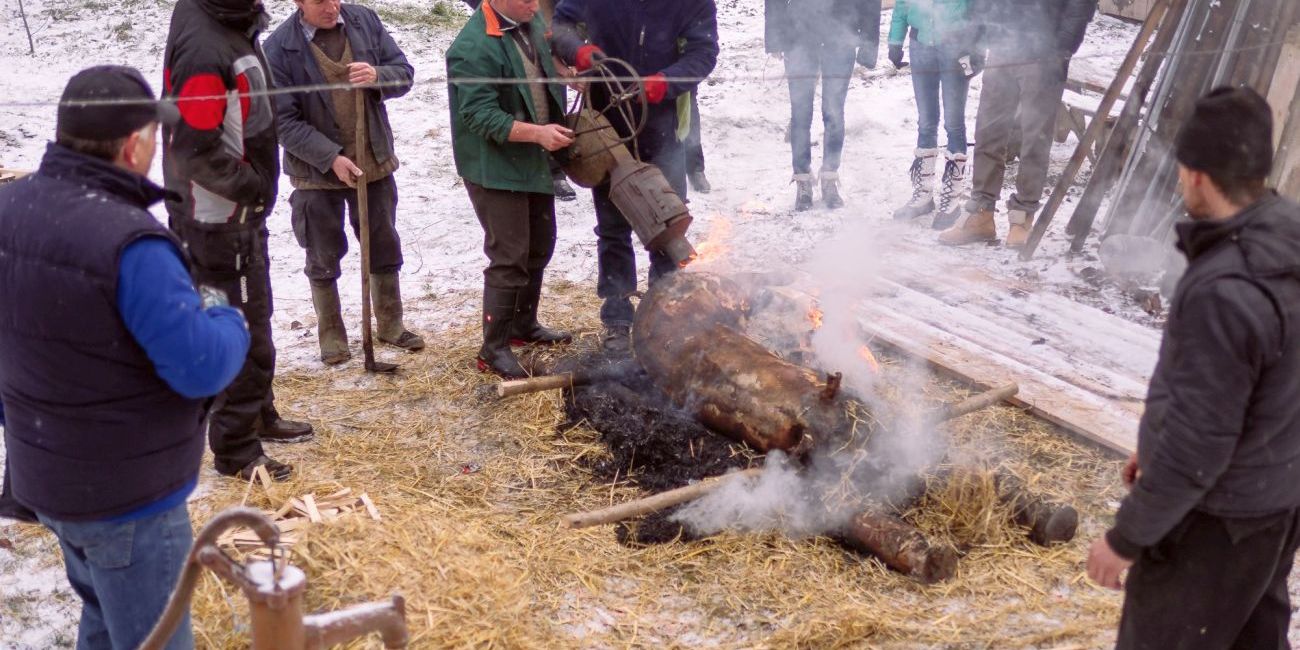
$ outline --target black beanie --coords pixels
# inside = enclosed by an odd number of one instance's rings
[[[1263,179],[1269,177],[1273,161],[1273,116],[1266,100],[1251,88],[1220,87],[1212,91],[1196,102],[1193,112],[1179,132],[1174,153],[1178,161],[1188,168],[1224,178],[1251,179]]]

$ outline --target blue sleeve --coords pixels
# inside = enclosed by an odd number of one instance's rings
[[[171,242],[159,237],[147,237],[128,245],[120,259],[117,298],[118,309],[127,328],[152,361],[158,375],[176,392],[188,398],[208,397],[220,392],[234,379],[243,365],[250,343],[250,336],[241,313],[230,307],[214,307],[205,309],[177,250]]]
[[[719,45],[716,15],[716,4],[711,0],[700,4],[697,12],[687,20],[678,37],[686,42],[681,55],[677,61],[660,72],[670,79],[675,78],[703,79],[709,76],[715,68],[720,49]],[[670,82],[664,99],[670,100],[696,89],[700,81]]]
[[[577,51],[586,41],[579,32],[577,26],[585,21],[586,9],[586,0],[560,0],[556,5],[554,11],[551,46],[554,54],[569,65],[574,65]]]

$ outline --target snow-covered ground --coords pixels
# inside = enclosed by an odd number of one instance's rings
[[[1043,289],[1079,299],[1147,325],[1157,324],[1122,289],[1096,281],[1096,250],[1071,258],[1062,231],[1069,204],[1033,262],[1023,263],[1011,252],[991,246],[938,253],[930,231],[891,222],[888,213],[910,194],[906,173],[915,143],[916,114],[909,76],[892,71],[887,62],[854,80],[848,101],[848,137],[841,176],[847,206],[837,211],[792,212],[789,147],[782,139],[789,113],[781,62],[763,53],[762,3],[757,0],[719,1],[722,56],[714,78],[701,88],[703,130],[712,194],[691,196],[695,241],[726,249],[725,265],[732,270],[765,270],[776,264],[809,262],[821,243],[834,238],[859,237],[867,257],[900,240],[985,270],[992,276],[1032,282]],[[410,19],[429,14],[430,0],[386,0],[373,6],[390,9],[390,28],[416,68],[416,88],[406,97],[388,104],[403,167],[397,175],[401,196],[399,220],[406,258],[403,280],[409,327],[428,336],[477,319],[483,262],[481,231],[452,164],[443,55],[455,32],[445,26],[420,25]],[[172,4],[166,0],[28,0],[24,5],[35,36],[36,54],[31,56],[15,0],[4,0],[0,25],[0,166],[34,169],[54,130],[55,103],[68,76],[96,62],[136,65],[156,85],[161,78],[161,55]],[[0,648],[64,647],[73,643],[78,606],[64,579],[56,547],[48,537],[16,536],[12,528],[0,523]],[[287,178],[269,223],[276,313],[273,323],[281,368],[305,370],[319,367],[308,285],[301,272],[303,258],[289,227]],[[591,199],[582,195],[576,202],[558,204],[559,244],[547,278],[594,287],[596,271]],[[1103,16],[1095,21],[1080,56],[1099,69],[1114,70],[1136,32],[1136,26]],[[359,321],[359,281],[344,283],[343,296],[348,322]],[[1073,140],[1053,150],[1054,177],[1073,151]],[[277,24],[294,10],[289,0],[267,1]],[[975,80],[966,120],[972,131],[981,83]],[[345,278],[360,278],[355,250],[344,263]],[[923,260],[912,259],[906,266],[924,270]],[[203,481],[218,480],[206,471]]]

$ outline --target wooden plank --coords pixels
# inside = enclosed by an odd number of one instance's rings
[[[1268,102],[1273,111],[1275,129],[1274,140],[1275,151],[1281,144],[1283,136],[1291,119],[1292,105],[1300,89],[1300,24],[1292,27],[1287,33],[1267,95]]]
[[[366,493],[362,493],[359,497],[360,501],[364,504],[365,508],[372,519],[379,522],[381,519],[380,514],[375,505],[368,495]]]
[[[313,523],[323,523],[323,518],[321,513],[317,508],[313,494],[310,493],[303,496],[302,500],[306,508],[308,518]]]

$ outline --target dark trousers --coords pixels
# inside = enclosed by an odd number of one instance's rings
[[[498,289],[523,289],[535,274],[545,269],[552,256],[557,236],[553,195],[490,189],[465,181],[470,200],[484,231],[484,251],[488,259],[488,265],[484,272],[486,286]]]
[[[996,52],[989,55],[976,122],[971,198],[967,208],[972,211],[994,210],[1002,189],[1008,159],[1019,134],[1020,160],[1015,192],[1008,201],[1008,207],[1033,214],[1039,209],[1047,178],[1053,134],[1065,84],[1065,72],[1059,59],[1052,57],[1042,61],[1007,60],[996,56]]]
[[[276,355],[271,328],[273,301],[268,261],[267,230],[263,224],[224,224],[213,226],[187,222],[178,229],[192,260],[192,275],[196,284],[211,286],[226,292],[232,306],[240,309],[246,318],[251,336],[250,348],[244,364],[234,381],[216,398],[209,416],[209,443],[215,458],[216,469],[223,474],[233,474],[261,456],[263,452],[258,429],[259,417],[268,420],[277,418],[272,389]]]
[[[824,128],[824,144],[821,171],[838,171],[845,137],[845,104],[851,76],[855,65],[856,46],[851,43],[828,43],[824,44],[800,44],[785,53],[785,69],[788,83],[792,115],[790,136],[794,174],[806,174],[811,172],[811,128],[817,79],[820,74],[822,84],[822,113]]]
[[[316,281],[337,280],[340,276],[340,262],[349,249],[343,221],[346,209],[354,236],[359,237],[359,216],[356,189],[337,189],[332,190],[295,190],[290,197],[292,226],[298,243],[306,252],[305,273],[309,279]],[[403,263],[401,243],[395,224],[398,196],[394,175],[368,184],[368,212],[370,248],[370,273],[393,274],[399,272]]]
[[[938,130],[941,112],[947,137],[947,150],[953,154],[965,154],[967,150],[967,135],[965,118],[969,81],[957,60],[959,53],[955,48],[942,45],[930,46],[922,45],[914,39],[909,44],[914,92],[918,110],[918,136],[917,147],[923,149],[934,149],[938,147]]]
[[[702,145],[701,126],[697,89],[690,94],[690,127],[685,144],[686,170],[688,174],[705,171],[705,158]]]
[[[607,326],[631,326],[634,313],[630,298],[637,291],[636,251],[634,247],[632,227],[611,200],[609,183],[592,189],[597,219],[596,234],[598,238],[598,271],[597,294],[604,300],[600,313],[602,323]],[[635,142],[642,160],[659,168],[675,192],[685,201],[687,197],[685,146],[676,139],[676,116],[675,105],[653,107],[645,129]],[[652,250],[649,254],[650,263],[649,280],[652,285],[659,277],[675,270],[676,266],[666,254]]]
[[[80,650],[123,649],[138,647],[159,619],[180,576],[193,540],[186,504],[182,504],[160,514],[127,522],[102,521],[68,522],[40,516],[40,521],[58,537],[69,582],[82,601],[82,608],[76,648]],[[187,610],[177,630],[165,647],[169,650],[187,650],[195,646]]]
[[[1289,648],[1287,637],[1291,614],[1287,581],[1300,540],[1300,510],[1253,520],[1224,519],[1193,511],[1162,542],[1146,550],[1129,571],[1117,647],[1121,650],[1264,650]]]

